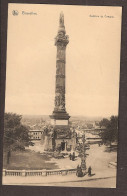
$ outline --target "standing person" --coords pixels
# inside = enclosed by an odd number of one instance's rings
[[[73,152],[72,159],[74,162],[75,160],[75,152]]]
[[[72,161],[74,161],[74,155],[72,153]]]
[[[70,156],[70,160],[72,160],[72,156],[70,152],[69,158]]]
[[[91,176],[91,169],[92,171],[91,165],[88,169],[88,175]]]
[[[81,166],[78,166],[76,175],[79,177],[83,177],[83,172]]]

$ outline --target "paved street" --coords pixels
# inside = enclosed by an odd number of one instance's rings
[[[105,152],[106,148],[104,145],[103,145],[99,147],[98,144],[93,144],[95,145],[90,145],[90,149],[85,152],[88,154],[86,161],[87,169],[90,165],[92,167],[92,171],[96,173],[97,172],[103,171],[105,170],[109,170],[108,164],[110,163],[108,162],[115,162],[117,161],[117,157],[116,152]],[[52,158],[51,161],[57,163],[59,167],[59,168],[63,169],[76,168],[79,163],[80,166],[81,162],[81,160],[78,156],[75,161],[70,160],[68,156],[67,158],[62,159],[58,159]]]
[[[75,182],[71,183],[73,182],[56,183],[50,184],[50,186],[58,186],[73,187],[89,187],[104,188],[116,188],[116,178],[114,177],[110,178],[104,179],[99,179],[87,181],[79,181]],[[45,183],[45,186],[49,186],[48,184],[46,185]]]
[[[92,167],[93,171],[94,172],[103,170],[108,169],[108,166],[109,162],[116,162],[117,160],[117,153],[115,152],[106,152],[106,147],[103,145],[99,147],[98,144],[92,144],[94,145],[90,145],[90,149],[85,152],[88,154],[86,161],[87,169],[90,165]],[[68,158],[70,157],[67,157],[63,159],[59,159],[51,158],[50,162],[56,163],[59,167],[61,169],[65,169],[76,168],[79,163],[80,166],[81,162],[81,160],[78,156],[75,161],[72,161]],[[43,146],[40,145],[38,141],[35,146],[29,148],[31,149],[31,150],[43,152]]]

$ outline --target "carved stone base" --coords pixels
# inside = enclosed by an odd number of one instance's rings
[[[66,111],[53,111],[52,115],[50,115],[50,118],[52,119],[61,120],[59,119],[64,120],[69,120],[70,116],[69,115]]]
[[[54,125],[54,129],[56,136],[56,138],[65,139],[65,138],[69,138],[70,140],[71,137],[71,133],[70,128],[67,124],[66,126],[64,125],[59,126],[61,125],[58,126],[57,124],[55,127]]]

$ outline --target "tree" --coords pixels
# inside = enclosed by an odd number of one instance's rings
[[[110,122],[111,121],[105,118],[101,120],[99,124],[101,128],[102,127],[106,127],[104,128],[108,127],[108,126]]]
[[[104,119],[101,121],[100,122],[100,126],[106,128],[100,133],[101,139],[102,137],[102,142],[105,144],[110,144],[110,146],[112,142],[118,142],[118,116],[112,116],[111,115],[110,120],[106,119]]]
[[[5,113],[4,118],[4,149],[7,153],[7,164],[9,164],[10,157],[11,155],[11,151],[20,150],[25,150],[25,147],[28,147],[30,145],[34,145],[31,141],[29,134],[29,131],[27,127],[21,124],[21,122],[22,116],[14,113]]]

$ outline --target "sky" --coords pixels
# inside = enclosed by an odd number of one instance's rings
[[[55,86],[56,58],[56,47],[54,44],[55,40],[54,39],[57,34],[59,23],[59,16],[61,11],[63,10],[66,33],[69,37],[69,43],[66,49],[66,110],[70,115],[99,116],[105,117],[113,115],[118,115],[119,89],[120,61],[121,24],[122,7],[100,6],[82,6],[30,4],[14,4],[10,3],[8,10],[8,26],[7,49],[7,61],[6,84],[5,112],[14,112],[19,114],[44,115],[50,115],[54,108]],[[18,15],[14,16],[12,13],[14,9],[18,11]],[[33,12],[30,14],[25,14]]]

